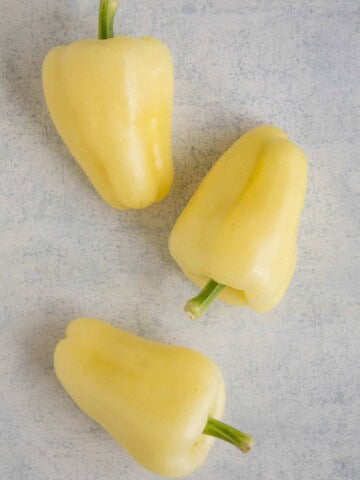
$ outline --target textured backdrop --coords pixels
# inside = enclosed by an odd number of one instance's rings
[[[96,36],[97,0],[2,0],[0,27],[1,80],[0,91],[1,170],[0,177],[0,479],[4,480],[133,480],[158,478],[140,468],[110,437],[75,406],[55,378],[52,360],[54,345],[63,334],[66,323],[76,316],[95,316],[155,340],[193,347],[211,356],[224,371],[228,397],[225,420],[253,434],[258,444],[247,457],[218,440],[205,465],[191,477],[195,480],[339,480],[360,478],[359,371],[360,332],[359,279],[359,122],[360,90],[359,10],[357,0],[248,0],[122,0],[116,21],[116,32],[131,35],[153,34],[167,43],[174,55],[176,78],[173,145],[176,174],[173,189],[166,200],[143,211],[121,213],[111,209],[99,198],[59,138],[49,118],[42,95],[40,73],[43,57],[53,45]],[[279,307],[265,316],[217,302],[202,320],[191,323],[181,311],[185,300],[196,292],[168,255],[167,238],[175,219],[205,173],[223,151],[245,131],[266,121],[280,126],[304,149],[309,159],[309,190],[300,230],[298,268],[287,295]]]

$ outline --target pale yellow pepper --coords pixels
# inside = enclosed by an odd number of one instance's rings
[[[246,305],[259,312],[265,312],[273,308],[279,303],[286,291],[294,272],[296,260],[298,223],[304,203],[307,181],[307,161],[302,151],[288,139],[284,132],[273,126],[261,126],[246,133],[221,156],[204,179],[176,222],[169,239],[170,252],[187,277],[204,291],[188,302],[185,309],[192,318],[198,318],[217,295],[226,302],[236,305]]]
[[[143,339],[98,320],[81,318],[71,322],[66,331],[66,338],[60,341],[56,348],[54,360],[56,374],[65,389],[82,410],[107,430],[140,464],[157,474],[168,477],[178,477],[187,475],[202,464],[216,436],[233,444],[246,453],[254,445],[251,437],[219,421],[223,413],[225,398],[223,379],[219,368],[204,355],[189,349],[157,343]]]
[[[161,200],[167,195],[173,180],[172,147],[171,135],[173,88],[173,64],[170,52],[162,42],[152,37],[133,38],[124,36],[113,38],[113,20],[119,0],[101,0],[99,14],[99,40],[79,40],[67,46],[54,47],[46,56],[43,66],[43,88],[48,108],[55,126],[72,154],[83,169],[99,194],[112,206],[119,209],[142,208]]]

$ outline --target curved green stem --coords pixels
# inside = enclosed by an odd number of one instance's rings
[[[248,453],[254,445],[254,440],[251,436],[236,429],[222,422],[211,417],[209,417],[208,421],[203,431],[203,434],[212,436],[220,439],[230,443],[237,447],[244,453]]]
[[[115,15],[119,4],[119,0],[100,0],[99,11],[98,34],[98,39],[107,39],[113,37],[113,24]]]
[[[196,319],[200,317],[218,295],[225,286],[225,285],[218,283],[211,279],[208,282],[198,295],[187,302],[184,309],[191,319]]]

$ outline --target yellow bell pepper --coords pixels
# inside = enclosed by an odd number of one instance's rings
[[[60,341],[56,347],[54,361],[56,374],[65,389],[79,407],[104,428],[143,466],[161,476],[176,477],[187,475],[203,463],[213,441],[213,437],[218,437],[233,444],[246,453],[253,445],[253,439],[248,435],[238,431],[218,420],[223,414],[225,398],[223,379],[219,368],[205,356],[190,349],[166,345],[143,339],[98,320],[81,318],[71,322],[66,331],[66,338]]]
[[[79,40],[67,46],[54,47],[46,56],[43,66],[43,88],[50,115],[60,135],[102,198],[116,209],[143,208],[166,197],[172,183],[173,175],[171,137],[173,86],[173,66],[171,54],[163,42],[151,37],[133,38],[124,36],[113,38],[113,19],[118,6],[118,0],[101,0],[99,12],[99,40]]]
[[[307,181],[307,161],[301,150],[289,140],[284,132],[273,126],[261,126],[250,131],[233,144],[220,158],[206,176],[178,219],[171,233],[169,241],[170,252],[187,277],[202,290],[199,295],[188,302],[185,309],[192,319],[199,317],[218,294],[226,302],[236,305],[246,305],[259,312],[265,312],[275,307],[285,294],[295,269],[298,225],[304,203]]]

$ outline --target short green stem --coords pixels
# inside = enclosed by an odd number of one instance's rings
[[[212,436],[220,439],[230,443],[237,447],[244,453],[248,453],[254,445],[254,440],[251,436],[236,429],[222,422],[211,417],[209,417],[208,421],[203,431],[203,434]]]
[[[99,11],[98,33],[98,37],[100,40],[104,39],[113,38],[113,24],[115,15],[119,4],[119,0],[100,0]]]
[[[196,319],[200,317],[219,294],[225,286],[211,279],[205,286],[197,296],[189,300],[185,306],[184,311],[189,315],[191,319]]]

